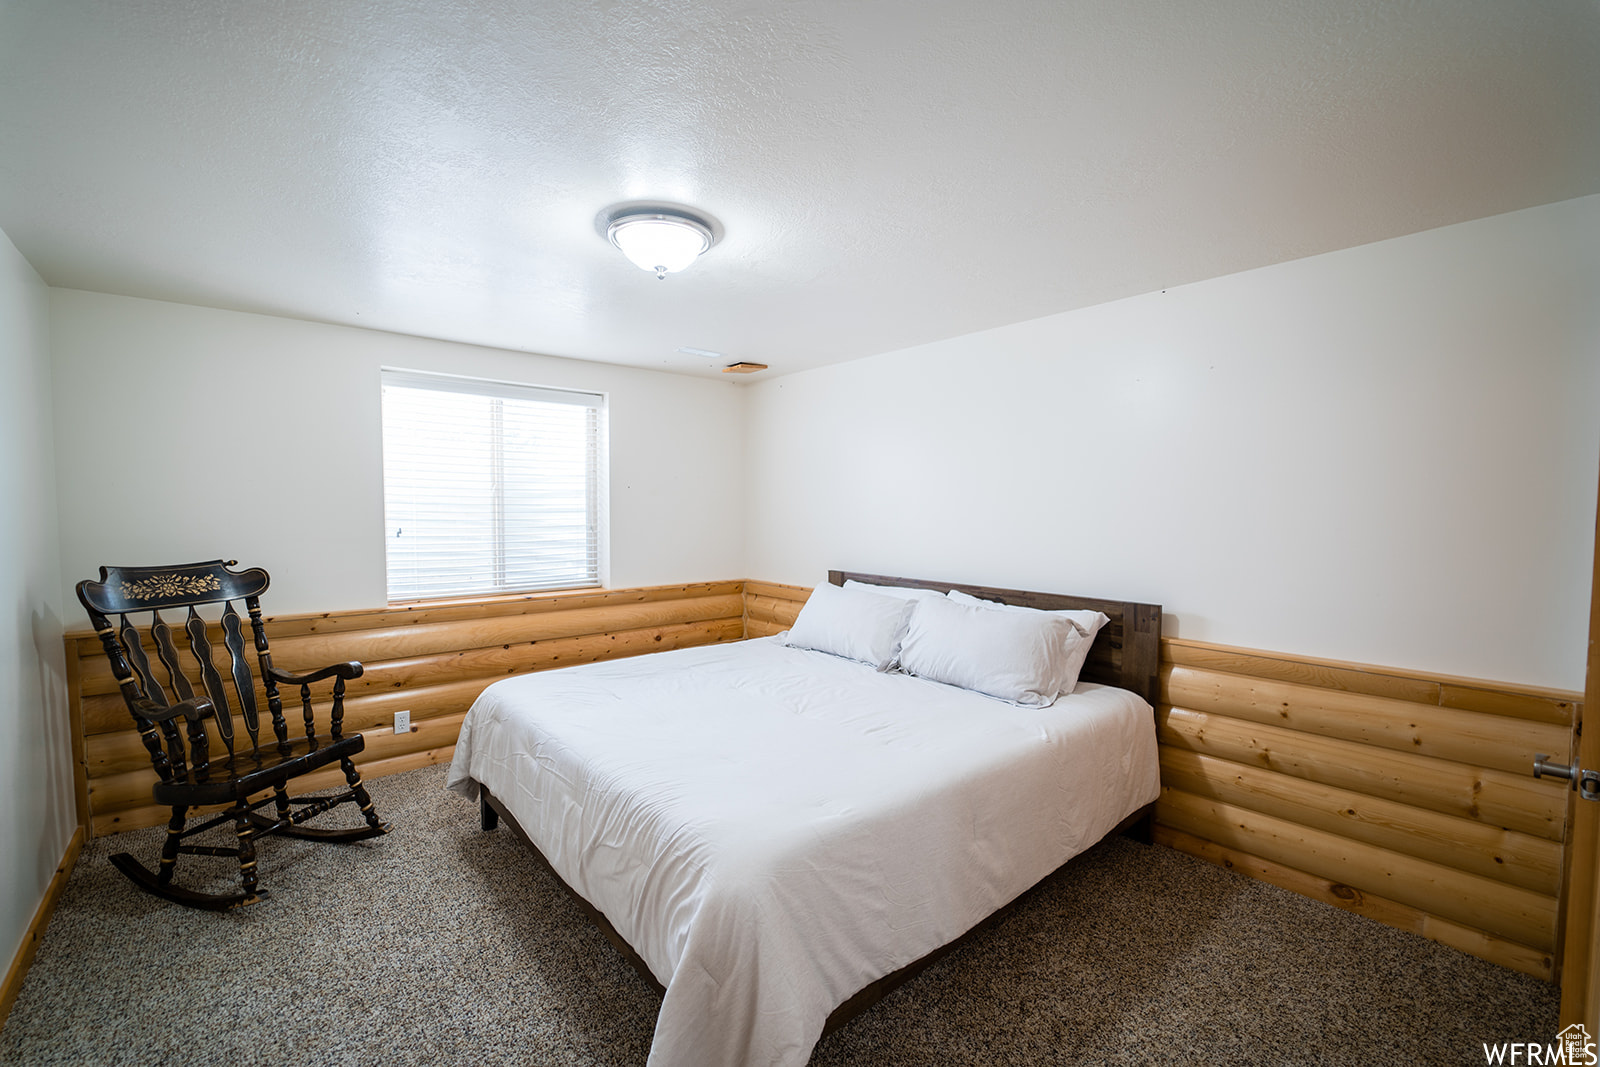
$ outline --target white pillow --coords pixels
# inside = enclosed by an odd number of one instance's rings
[[[1012,613],[942,598],[917,602],[900,650],[900,666],[906,673],[968,689],[1022,706],[1048,706],[1063,690],[1064,650],[1072,640],[1086,641],[1070,620],[1045,612]]]
[[[783,642],[791,647],[812,649],[864,662],[881,672],[892,666],[909,615],[916,602],[908,599],[899,599],[857,589],[846,589],[825,582],[814,589]]]
[[[853,579],[845,580],[843,588],[863,590],[880,595],[909,600],[918,600],[931,598],[940,599],[945,595],[932,589],[879,585],[861,582]]]
[[[1001,611],[1046,614],[1065,618],[1073,624],[1078,636],[1069,640],[1061,651],[1062,659],[1060,665],[1063,687],[1059,692],[1068,693],[1073,691],[1097,632],[1111,620],[1104,613],[1092,610],[1071,610],[1047,611],[977,598],[956,590],[950,590],[948,598],[955,602]]]
[[[944,594],[932,589],[897,586],[878,585],[849,579],[844,582],[844,588],[866,591],[898,599],[914,602],[926,599],[944,599]],[[895,670],[899,668],[898,659],[899,640],[897,640],[895,658],[888,669]],[[904,638],[904,628],[899,638]]]
[[[1051,610],[1046,613],[1068,618],[1080,632],[1091,638],[1109,621],[1108,617],[1099,611],[1087,610]],[[1044,610],[977,598],[958,590],[950,590],[946,597],[957,602],[1008,611],[1031,612]]]

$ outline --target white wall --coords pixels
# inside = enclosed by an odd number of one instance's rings
[[[747,412],[748,570],[765,579],[814,585],[832,567],[1161,602],[1169,636],[1581,690],[1600,444],[1600,197],[1588,197],[1252,271],[753,385]]]
[[[52,394],[46,286],[4,234],[0,234],[0,503],[0,656],[0,879],[0,968],[10,966],[76,825],[63,656],[54,450],[51,424]]]
[[[143,564],[227,557],[268,569],[274,581],[263,603],[274,614],[373,607],[385,604],[379,369],[386,365],[609,393],[611,543],[609,585],[628,586],[743,577],[739,456],[741,396],[730,383],[300,321],[69,290],[51,290],[51,323],[57,382],[57,455],[60,475],[61,563],[72,629],[86,624],[70,587],[104,564]]]

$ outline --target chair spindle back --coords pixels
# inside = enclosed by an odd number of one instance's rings
[[[235,561],[213,561],[169,567],[100,567],[100,580],[79,582],[76,591],[100,638],[126,704],[158,774],[164,781],[205,780],[212,760],[205,719],[210,718],[230,763],[236,754],[233,708],[228,692],[230,682],[253,755],[260,755],[260,727],[256,683],[235,601],[242,600],[249,615],[260,680],[278,749],[288,751],[289,731],[269,650],[258,597],[269,585],[268,572],[256,568],[234,573]],[[206,620],[196,610],[201,605],[223,603],[220,626],[228,660],[228,680],[217,670]],[[162,609],[186,609],[182,627],[203,692],[196,693]],[[153,721],[155,713],[199,696],[210,702],[210,709],[186,714],[187,739],[170,716]],[[170,695],[157,678],[132,615],[149,611],[148,638],[165,673]],[[300,685],[306,737],[313,750],[318,744],[309,684]],[[344,679],[335,679],[331,739],[341,738]]]

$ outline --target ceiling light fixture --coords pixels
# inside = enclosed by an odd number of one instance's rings
[[[685,211],[650,209],[626,209],[611,218],[605,235],[629,260],[642,269],[654,271],[661,280],[669,273],[681,271],[693,263],[696,258],[714,245],[715,239],[711,226],[699,217]]]

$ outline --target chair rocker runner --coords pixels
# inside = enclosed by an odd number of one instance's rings
[[[75,589],[100,638],[129,711],[160,780],[153,787],[154,800],[173,809],[156,873],[125,852],[111,857],[113,864],[144,890],[185,906],[218,910],[255,902],[267,892],[258,888],[256,840],[274,834],[336,842],[356,841],[388,833],[389,825],[379,821],[352,757],[364,749],[363,735],[342,736],[344,683],[363,674],[361,663],[341,663],[297,676],[273,666],[258,600],[269,584],[268,573],[258,568],[235,572],[236,561],[215,561],[163,567],[100,567],[100,581],[81,581]],[[185,854],[238,857],[242,887],[237,893],[200,893],[172,884],[178,857]],[[234,714],[223,678],[213,661],[207,622],[195,609],[222,603],[221,640],[229,655],[228,673],[249,744],[236,743]],[[286,782],[336,761],[341,765],[348,787],[329,796],[291,797]],[[275,739],[261,743],[256,681],[251,669],[235,601],[242,600],[249,615],[259,676]],[[357,804],[367,825],[348,829],[317,829],[301,824],[348,801]],[[291,740],[278,685],[299,686],[305,737]],[[318,736],[310,686],[333,678],[331,713],[326,737]],[[238,847],[230,848],[184,844],[185,839],[232,821]],[[162,610],[187,609],[182,624],[193,660],[187,671]],[[147,640],[164,669],[172,696],[157,682],[143,638],[129,614],[150,612]],[[193,826],[186,826],[192,808],[228,804],[228,809]],[[190,675],[197,675],[203,692],[198,693]],[[256,810],[273,803],[271,816]]]

